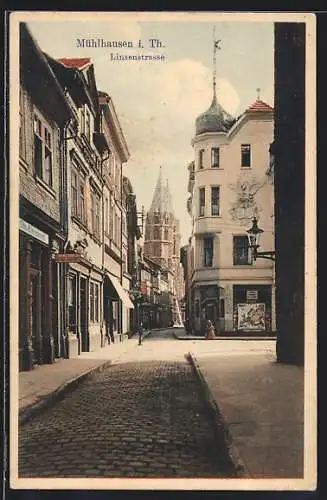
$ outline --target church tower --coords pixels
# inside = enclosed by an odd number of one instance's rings
[[[175,219],[172,203],[171,193],[169,189],[168,180],[164,181],[162,173],[162,167],[160,167],[159,174],[151,205],[146,217],[145,228],[144,255],[150,258],[164,268],[173,270],[176,265],[176,257],[179,261],[180,234],[179,233],[179,221]]]
[[[182,267],[180,263],[180,248],[181,244],[180,225],[179,220],[175,217],[168,180],[163,180],[162,167],[159,168],[159,174],[152,201],[150,208],[146,215],[145,226],[144,255],[152,260],[168,271],[168,273],[171,277],[171,291],[174,297],[173,314],[174,321],[181,322],[179,303],[184,295],[184,285]]]

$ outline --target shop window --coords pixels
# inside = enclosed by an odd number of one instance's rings
[[[67,299],[68,305],[68,315],[69,329],[72,331],[76,332],[76,276],[69,276],[68,281],[68,295]]]
[[[213,263],[213,237],[206,237],[203,239],[204,255],[204,267],[212,267]]]
[[[247,236],[233,236],[233,261],[234,265],[251,265],[252,263],[251,251],[248,244],[248,240]]]
[[[95,323],[99,322],[99,284],[92,282],[90,282],[89,293],[89,302],[90,318],[90,322]]]
[[[198,298],[195,302],[195,317],[198,318],[199,318],[200,314],[200,306]]]
[[[220,149],[217,147],[215,147],[211,149],[211,167],[214,168],[219,168],[220,153]]]
[[[51,128],[38,114],[34,114],[34,170],[36,175],[52,188],[53,183],[52,172],[53,167],[52,162],[53,153],[52,148],[52,133]]]
[[[251,148],[250,144],[242,144],[241,147],[241,167],[244,168],[250,168],[251,166]]]
[[[205,210],[205,188],[203,187],[201,188],[199,188],[199,217],[204,216]]]
[[[220,190],[219,186],[215,186],[211,187],[211,215],[214,216],[219,216],[220,208]]]
[[[222,297],[220,300],[220,317],[223,318],[225,317],[225,301]]]

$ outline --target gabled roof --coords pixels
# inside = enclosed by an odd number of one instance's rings
[[[65,67],[69,68],[73,68],[77,69],[82,70],[86,69],[91,63],[91,58],[61,58],[56,60],[65,66]]]
[[[254,112],[272,112],[273,110],[273,108],[271,106],[259,99],[257,99],[253,104],[249,106],[245,112],[245,113]]]

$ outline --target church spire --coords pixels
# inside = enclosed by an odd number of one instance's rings
[[[174,215],[173,214],[172,199],[169,188],[168,183],[168,178],[164,183],[162,172],[162,168],[160,165],[159,173],[152,201],[149,212],[151,214],[158,213],[162,214],[166,213]]]

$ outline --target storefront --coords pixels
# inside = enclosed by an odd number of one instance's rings
[[[104,333],[102,330],[102,306],[101,302],[102,286],[102,275],[101,270],[97,268],[85,258],[79,254],[74,253],[64,255],[66,262],[61,262],[65,266],[65,271],[67,290],[67,296],[66,321],[68,326],[67,339],[66,338],[68,357],[73,357],[84,352],[93,351],[103,346],[104,342]]]
[[[272,332],[272,289],[271,285],[233,285],[233,319],[234,331],[241,335],[254,335],[263,333],[268,334]]]
[[[51,231],[46,232],[43,224],[41,229],[36,226],[37,222],[31,223],[20,217],[19,224],[19,297],[20,308],[19,329],[19,370],[30,370],[36,365],[53,362],[55,358],[60,356],[61,345],[58,322],[59,318],[58,310],[60,297],[60,289],[58,282],[57,266],[52,257],[53,248],[60,245],[60,241],[54,239]]]
[[[107,272],[104,279],[103,292],[103,309],[104,307],[103,315],[105,327],[105,335],[107,342],[111,343],[116,341],[120,341],[123,333],[123,316],[126,315],[126,310],[131,310],[135,308],[129,296],[128,292],[124,290],[122,285],[117,277]]]

